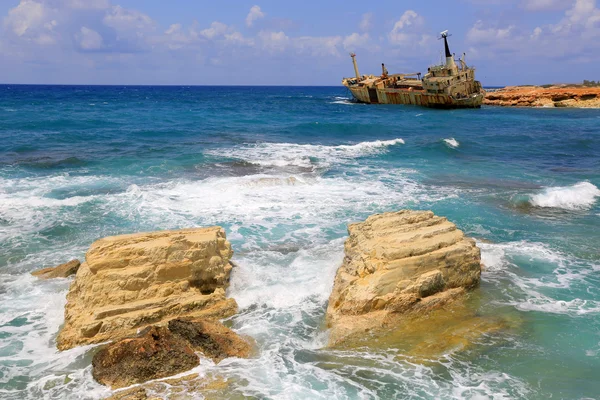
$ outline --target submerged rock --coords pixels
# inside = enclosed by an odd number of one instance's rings
[[[200,364],[199,358],[189,344],[181,337],[172,333],[166,327],[151,327],[144,330],[137,338],[124,339],[103,348],[95,354],[92,363],[92,375],[97,381],[114,389],[124,387],[154,379],[171,376],[191,369]]]
[[[236,312],[237,306],[235,300],[226,298],[225,293],[232,267],[229,261],[232,255],[230,243],[226,239],[224,230],[219,227],[211,227],[124,235],[104,238],[93,243],[86,255],[86,261],[80,267],[68,293],[65,309],[65,324],[58,336],[57,347],[62,350],[77,346],[134,336],[140,329],[179,317],[189,318],[218,319],[229,317]]]
[[[384,334],[387,329],[396,329],[403,319],[406,323],[411,317],[424,315],[441,308],[464,296],[467,290],[478,285],[481,272],[480,250],[476,246],[474,240],[464,237],[463,233],[445,218],[436,216],[430,211],[404,211],[373,215],[363,222],[349,225],[349,237],[345,244],[345,259],[337,272],[327,311],[327,324],[331,328],[329,345],[337,345],[350,339],[361,337],[367,332]]]
[[[42,279],[65,278],[70,276],[76,274],[80,266],[80,260],[75,259],[66,263],[59,265],[55,267],[51,267],[38,270],[31,273],[32,275]]]

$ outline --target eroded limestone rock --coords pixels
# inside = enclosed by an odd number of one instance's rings
[[[70,276],[76,274],[80,266],[80,260],[75,259],[66,263],[59,265],[55,267],[51,267],[38,270],[31,273],[32,275],[42,279],[65,278]]]
[[[404,211],[373,215],[363,222],[349,225],[349,237],[345,244],[345,257],[342,265],[337,272],[327,311],[327,323],[330,328],[330,345],[337,345],[350,338],[387,327],[391,328],[408,315],[424,315],[464,296],[466,290],[478,285],[481,272],[480,250],[476,246],[474,240],[464,237],[463,233],[445,218],[436,216],[430,211]]]
[[[79,269],[67,296],[65,311],[65,324],[57,339],[57,346],[61,350],[84,344],[96,343],[133,336],[143,328],[176,318],[220,319],[233,315],[237,308],[236,301],[224,297],[232,267],[229,261],[233,253],[221,227],[211,227],[115,236],[101,239],[93,243],[86,255],[86,260]]]

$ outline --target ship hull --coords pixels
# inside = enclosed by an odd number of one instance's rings
[[[420,90],[408,90],[384,88],[380,89],[369,88],[364,86],[358,87],[348,87],[354,97],[358,102],[374,104],[399,104],[414,105],[435,108],[480,108],[483,102],[484,94],[480,93],[473,94],[468,97],[460,98],[455,98],[446,94],[433,94]]]

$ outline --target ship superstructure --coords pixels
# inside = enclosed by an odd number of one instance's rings
[[[438,108],[480,108],[485,94],[479,81],[475,80],[475,69],[467,65],[465,61],[465,55],[459,59],[458,65],[449,49],[448,40],[448,31],[443,31],[439,38],[444,40],[445,50],[445,63],[429,67],[427,72],[421,80],[421,73],[411,73],[389,74],[383,63],[381,76],[367,75],[360,75],[355,54],[351,53],[355,73],[355,77],[342,79],[342,84],[348,88],[357,101],[365,103],[396,104],[407,104]]]

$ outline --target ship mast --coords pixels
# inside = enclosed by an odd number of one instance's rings
[[[356,54],[354,53],[350,53],[350,55],[352,59],[355,73],[357,80],[361,80],[357,64],[356,59],[355,60]]]

